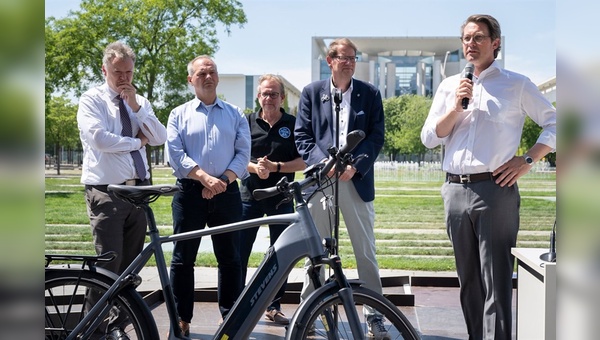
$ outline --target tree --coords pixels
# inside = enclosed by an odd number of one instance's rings
[[[171,109],[187,100],[188,94],[186,78],[188,61],[199,55],[213,55],[218,48],[217,24],[230,33],[230,26],[236,24],[241,27],[247,20],[239,1],[231,0],[82,0],[79,10],[71,12],[67,17],[59,19],[51,17],[46,20],[45,39],[45,54],[46,106],[49,100],[49,94],[59,92],[79,95],[93,84],[104,82],[101,72],[101,60],[104,48],[111,42],[120,40],[132,47],[137,57],[134,81],[139,93],[151,102],[160,121],[166,124]]]
[[[542,128],[533,121],[530,117],[526,116],[524,124],[523,129],[520,145],[519,147],[523,153],[530,149],[536,142],[542,130]],[[547,155],[546,158],[550,164],[550,166],[555,166],[556,160],[556,153],[554,152]],[[555,101],[552,105],[556,106]]]
[[[432,102],[431,98],[409,94],[396,97],[386,98],[383,102],[386,129],[383,152],[389,155],[391,160],[395,160],[395,156],[399,154],[411,155],[423,155],[427,152],[427,148],[423,145],[420,139],[420,132],[427,116]]]
[[[62,146],[67,147],[75,147],[79,144],[77,122],[76,123],[77,106],[73,104],[70,100],[62,96],[51,96],[49,104],[46,106],[45,123],[45,139],[48,144],[54,145],[56,158],[57,174],[60,175],[61,154],[60,149]]]

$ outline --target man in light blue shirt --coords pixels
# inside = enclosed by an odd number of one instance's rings
[[[194,58],[188,65],[188,83],[193,87],[196,97],[173,110],[170,114],[167,127],[167,138],[169,162],[182,190],[174,196],[172,206],[174,233],[181,233],[225,224],[240,221],[242,214],[242,204],[237,179],[247,176],[247,165],[250,159],[251,144],[248,124],[241,109],[218,98],[216,90],[219,80],[216,63],[206,55]],[[233,232],[212,236],[213,248],[218,264],[218,301],[220,312],[223,318],[227,315],[243,288],[239,251],[239,232]],[[193,314],[194,292],[194,264],[201,239],[175,242],[171,265],[170,276],[179,315],[181,319],[179,324],[184,334],[189,335],[190,324]]]

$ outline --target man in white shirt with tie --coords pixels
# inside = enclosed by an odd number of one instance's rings
[[[115,250],[118,256],[115,260],[98,265],[120,274],[142,250],[147,223],[143,210],[123,201],[107,191],[107,184],[150,185],[145,145],[155,146],[164,144],[166,140],[166,128],[156,117],[149,101],[136,93],[136,89],[132,84],[136,56],[130,47],[118,41],[108,45],[104,52],[102,70],[106,80],[104,84],[90,89],[81,96],[77,116],[81,142],[84,150],[81,181],[85,186],[85,196],[96,252],[100,254]]]

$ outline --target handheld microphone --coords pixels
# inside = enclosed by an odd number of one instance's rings
[[[551,233],[550,242],[550,248],[548,253],[545,253],[539,256],[542,261],[549,262],[556,262],[556,241],[555,243],[556,235],[556,220],[555,222]]]
[[[336,88],[334,92],[334,103],[337,105],[341,104],[342,100],[342,91],[340,89]]]
[[[474,67],[473,63],[468,62],[466,65],[463,72],[463,77],[472,80],[473,78]],[[466,97],[462,99],[462,107],[463,109],[467,109],[469,102],[469,98],[466,98]]]

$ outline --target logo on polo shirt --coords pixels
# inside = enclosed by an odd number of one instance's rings
[[[284,138],[289,138],[291,136],[291,132],[289,128],[285,127],[283,127],[279,129],[279,135]]]

